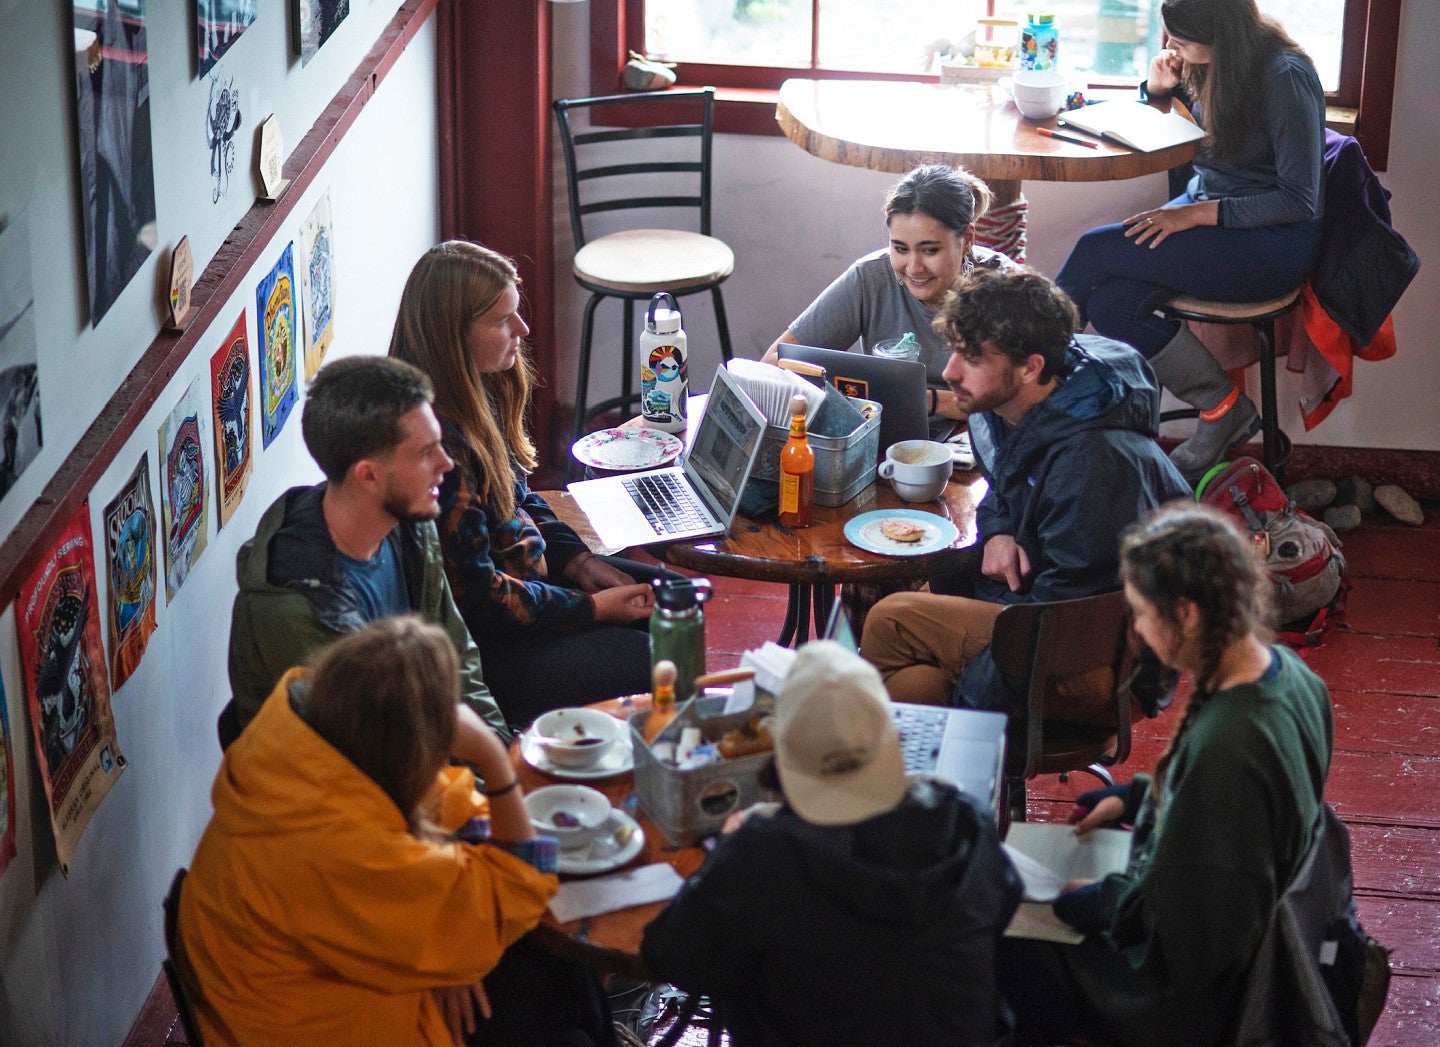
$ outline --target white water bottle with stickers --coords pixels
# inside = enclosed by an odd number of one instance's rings
[[[686,336],[682,326],[682,315],[674,296],[667,292],[660,292],[653,296],[647,311],[645,327],[640,337],[641,405],[643,425],[668,433],[681,433],[686,427],[688,377]]]

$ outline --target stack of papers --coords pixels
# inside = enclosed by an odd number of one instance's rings
[[[1112,100],[1092,104],[1061,114],[1057,122],[1144,152],[1158,151],[1205,138],[1205,131],[1195,123],[1174,111],[1164,112],[1148,104],[1134,100]]]
[[[1003,847],[1024,884],[1024,899],[1005,932],[1006,936],[1038,939],[1073,944],[1083,940],[1083,936],[1056,917],[1051,904],[1067,882],[1074,880],[1099,880],[1110,874],[1123,871],[1129,859],[1131,832],[1103,828],[1078,837],[1072,825],[1012,822]]]

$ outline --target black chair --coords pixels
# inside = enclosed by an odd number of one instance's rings
[[[993,662],[1006,677],[1021,681],[1026,700],[1007,728],[1005,790],[1009,821],[1026,820],[1026,782],[1040,774],[1068,775],[1072,771],[1087,771],[1108,785],[1114,782],[1106,768],[1126,761],[1131,747],[1132,704],[1129,687],[1134,660],[1129,637],[1130,616],[1122,591],[1097,596],[1045,603],[1018,604],[1006,607],[997,618],[991,644]],[[1076,710],[1066,708],[1057,687],[1061,681],[1103,670],[1110,672],[1109,702],[1102,716],[1076,721]]]
[[[1297,289],[1271,300],[1249,303],[1232,303],[1206,300],[1187,295],[1176,296],[1164,304],[1160,311],[1167,319],[1223,325],[1249,325],[1254,329],[1259,347],[1258,361],[1261,389],[1262,459],[1267,469],[1279,479],[1291,453],[1291,442],[1278,423],[1276,373],[1275,321],[1298,306],[1301,289]],[[1192,407],[1162,412],[1161,421],[1198,417],[1199,411]]]
[[[190,965],[178,932],[178,919],[182,886],[187,870],[183,867],[177,871],[163,905],[166,957],[162,966],[174,999],[187,1042],[192,1047],[204,1047],[193,1005],[200,999],[198,981]]]
[[[713,302],[722,357],[731,360],[732,350],[721,287],[734,268],[734,251],[711,235],[711,188],[714,88],[554,101],[565,162],[571,228],[576,252],[572,268],[577,283],[591,293],[583,314],[573,437],[580,437],[591,418],[608,411],[628,408],[641,395],[633,386],[633,365],[637,350],[632,304],[666,290],[678,298],[709,291]],[[588,397],[595,310],[604,298],[620,299],[623,317],[620,353],[620,395],[589,406]],[[657,209],[698,211],[698,232],[669,228],[633,228],[591,238],[586,229],[589,216],[615,211]],[[596,117],[626,125],[577,132],[571,125],[572,111],[603,107]],[[657,119],[690,119],[694,122],[649,126]],[[680,145],[665,147],[665,140],[680,140]],[[693,195],[678,195],[677,185]]]
[[[243,728],[239,721],[233,697],[222,709],[217,718],[217,734],[222,753],[238,738]]]

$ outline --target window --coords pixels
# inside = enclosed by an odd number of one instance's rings
[[[1061,34],[1062,63],[1092,83],[1134,83],[1144,74],[1161,41],[1160,0],[1045,0],[1044,4],[1011,0],[594,0],[592,7],[592,67],[597,93],[614,90],[627,49],[676,63],[681,84],[713,84],[722,91],[721,130],[775,133],[764,95],[750,100],[759,117],[749,121],[736,118],[732,107],[743,104],[745,92],[773,91],[788,77],[856,77],[927,80],[937,77],[936,51],[945,43],[957,46],[974,28],[976,18],[992,15],[1024,23],[1026,10],[1053,10]],[[1358,132],[1374,165],[1384,168],[1401,0],[1258,0],[1262,11],[1277,18],[1312,56],[1333,106],[1362,110]]]

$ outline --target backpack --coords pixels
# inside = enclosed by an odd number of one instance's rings
[[[1325,629],[1341,616],[1348,587],[1339,537],[1329,526],[1297,508],[1265,466],[1253,458],[1246,457],[1216,466],[1202,480],[1195,495],[1198,501],[1226,512],[1253,538],[1275,588],[1275,605],[1282,628],[1278,639],[1294,647],[1318,644]]]

